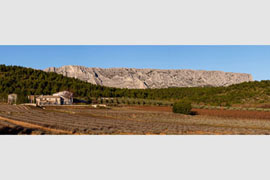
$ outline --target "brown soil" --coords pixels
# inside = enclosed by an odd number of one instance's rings
[[[253,119],[270,119],[270,112],[254,111],[235,110],[217,110],[199,109],[193,109],[193,111],[197,112],[198,115],[214,116],[219,117],[236,118]]]
[[[270,119],[270,112],[257,111],[237,110],[229,110],[219,109],[221,110],[215,109],[211,109],[213,110],[207,109],[195,109],[195,108],[191,110],[194,112],[196,112],[197,115],[212,116],[219,117],[234,118],[249,119]],[[172,107],[167,107],[159,106],[161,107],[155,106],[128,106],[129,109],[146,111],[150,111],[167,112],[172,112]]]

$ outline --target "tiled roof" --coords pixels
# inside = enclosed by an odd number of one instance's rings
[[[63,91],[53,94],[55,96],[60,96],[66,98],[72,98],[73,97],[73,93],[72,93],[68,91]]]
[[[38,97],[37,98],[37,99],[44,98],[61,98],[58,96],[46,95],[42,95]]]

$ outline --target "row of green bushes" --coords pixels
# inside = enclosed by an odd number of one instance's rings
[[[166,101],[150,100],[144,99],[140,99],[122,98],[117,98],[105,99],[100,98],[92,100],[93,104],[95,102],[99,104],[114,104],[135,105],[145,105],[162,106],[172,106],[173,104],[172,102]]]

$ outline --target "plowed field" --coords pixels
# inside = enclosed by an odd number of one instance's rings
[[[262,116],[255,114],[260,118],[255,118],[254,111],[250,114],[241,116],[238,114],[237,116],[233,116],[234,112],[229,111],[211,110],[206,111],[198,110],[199,115],[193,116],[189,116],[172,113],[170,108],[166,107],[147,107],[143,106],[133,107],[123,107],[108,109],[93,109],[87,106],[85,107],[66,106],[40,108],[23,106],[0,105],[0,123],[2,127],[16,126],[31,129],[31,133],[24,133],[27,134],[36,134],[34,132],[42,132],[39,134],[98,134],[111,135],[118,134],[133,134],[137,135],[154,134],[180,135],[185,134],[270,134],[270,118],[264,114]],[[225,114],[221,116],[219,112],[224,113]],[[254,118],[250,116],[254,114]]]

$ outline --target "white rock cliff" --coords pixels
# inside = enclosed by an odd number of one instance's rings
[[[50,72],[54,72],[69,77],[74,77],[87,82],[94,84],[110,87],[124,88],[135,89],[158,88],[179,87],[191,87],[214,86],[216,87],[221,86],[227,86],[240,83],[245,82],[253,81],[252,75],[243,73],[235,73],[219,71],[188,70],[172,70],[150,69],[121,68],[89,68],[81,66],[73,66],[69,65],[58,68],[52,67],[46,69],[43,71]]]

